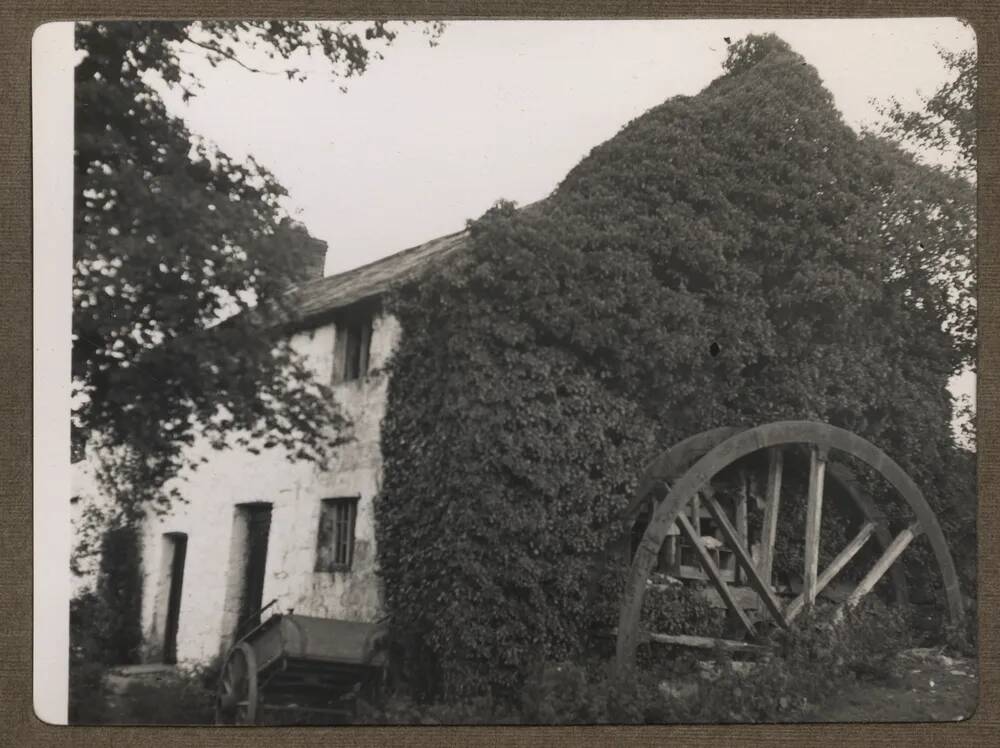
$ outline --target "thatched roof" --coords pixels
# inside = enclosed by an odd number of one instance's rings
[[[344,307],[380,296],[393,286],[401,282],[415,279],[445,257],[467,246],[468,232],[463,230],[397,253],[360,267],[335,275],[307,282],[291,291],[297,324],[306,326],[317,323]]]

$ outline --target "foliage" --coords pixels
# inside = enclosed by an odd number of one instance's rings
[[[661,446],[716,425],[751,425],[787,418],[816,419],[853,430],[877,443],[913,474],[943,517],[969,497],[948,492],[954,453],[948,378],[969,360],[974,346],[972,194],[965,183],[923,166],[877,137],[859,137],[844,124],[814,69],[775,37],[754,37],[745,56],[736,47],[726,73],[695,97],[675,97],[628,124],[615,138],[594,149],[544,202],[519,210],[504,202],[470,225],[470,249],[433,276],[399,290],[391,305],[404,331],[393,361],[387,415],[383,423],[384,483],[375,508],[379,532],[379,562],[390,619],[416,656],[435,664],[436,688],[448,697],[515,690],[532,662],[563,660],[585,646],[589,582],[605,562],[601,549],[621,532],[615,516],[628,502],[639,467]]]
[[[664,634],[686,634],[698,636],[717,637],[724,635],[725,616],[723,611],[712,606],[704,594],[705,585],[673,585],[664,589],[647,590],[643,603],[643,625],[646,630]]]
[[[312,459],[322,463],[345,419],[333,409],[328,391],[295,354],[281,326],[289,284],[321,275],[325,245],[288,217],[280,202],[286,191],[266,169],[251,158],[242,163],[191,133],[182,120],[170,114],[157,91],[156,78],[190,97],[198,92],[199,81],[182,63],[183,53],[200,53],[213,65],[228,61],[261,72],[252,61],[261,57],[282,66],[278,72],[298,81],[305,76],[300,60],[316,53],[337,80],[362,74],[398,32],[382,21],[364,25],[257,21],[249,22],[97,22],[77,24],[75,194],[72,375],[74,388],[73,443],[78,458],[86,445],[102,456],[113,453],[108,490],[123,503],[170,499],[158,489],[185,464],[181,450],[202,434],[217,448],[227,444],[284,446],[290,459]]]
[[[142,640],[140,624],[142,589],[141,571],[135,561],[139,554],[137,531],[131,526],[109,527],[103,535],[98,553],[100,559],[95,589],[83,593],[71,601],[70,609],[71,655],[83,662],[93,662],[105,665],[118,665],[136,662]]]
[[[142,579],[140,570],[135,561],[139,553],[137,532],[131,525],[98,522],[95,528],[76,550],[72,561],[77,564],[86,563],[80,555],[96,557],[97,561],[95,588],[83,592],[70,601],[69,631],[70,635],[69,662],[69,722],[74,723],[101,723],[107,721],[107,691],[103,681],[107,667],[137,662],[142,641],[141,628]]]
[[[379,704],[361,703],[356,720],[357,724],[594,724],[664,722],[667,715],[664,700],[651,673],[638,671],[616,676],[604,660],[587,660],[581,663],[568,662],[550,663],[535,668],[519,692],[501,700],[487,695],[424,704],[407,695],[393,694]]]
[[[938,638],[938,642],[943,638],[948,648],[954,653],[960,656],[975,658],[978,656],[978,633],[976,627],[978,618],[975,605],[974,604],[967,618],[956,623],[949,623],[944,626],[943,637]]]
[[[125,522],[123,514],[118,512],[114,506],[103,506],[87,497],[78,495],[71,498],[71,504],[80,506],[79,512],[73,519],[74,544],[70,556],[70,572],[77,577],[97,576],[99,572],[102,543],[106,531],[111,527],[117,526]]]
[[[649,448],[631,433],[640,418],[631,406],[602,396],[599,384],[559,351],[540,351],[519,361],[510,357],[507,342],[494,338],[486,351],[465,335],[477,334],[474,325],[458,332],[433,307],[415,304],[413,315],[428,315],[418,324],[423,330],[448,329],[447,336],[436,343],[447,358],[415,349],[408,363],[406,391],[398,378],[391,386],[385,423],[382,442],[386,455],[433,456],[445,462],[416,459],[388,470],[376,509],[380,532],[380,560],[388,606],[396,621],[431,625],[423,642],[438,650],[450,647],[466,663],[490,661],[489,675],[501,686],[514,687],[520,670],[544,654],[557,657],[568,655],[586,627],[588,606],[587,584],[611,535],[610,524],[627,490],[626,466]],[[485,671],[445,660],[444,680],[463,693],[473,693],[485,686]],[[414,410],[399,399],[402,392],[405,399],[428,396],[425,406],[438,412],[433,420],[404,420],[403,412]],[[396,360],[398,366],[409,351],[405,343]],[[515,337],[517,330],[508,328],[498,334]],[[510,398],[517,404],[514,408],[499,408]],[[479,431],[475,423],[499,428]],[[552,438],[554,427],[563,430],[559,438]],[[437,615],[428,616],[431,600]]]
[[[666,634],[686,634],[711,637],[723,636],[725,620],[724,612],[713,607],[705,595],[705,585],[693,583],[680,583],[676,582],[649,587],[644,597],[642,612],[642,625],[645,630]],[[621,598],[628,576],[627,567],[609,565],[601,573],[588,609],[590,631],[598,632],[610,632],[617,626]]]
[[[520,720],[516,711],[495,701],[488,695],[452,702],[421,703],[408,694],[394,694],[377,703],[363,701],[359,703],[354,724],[399,725],[450,725],[473,724],[519,724]]]
[[[791,721],[808,708],[821,707],[824,700],[848,688],[859,679],[893,680],[895,655],[908,644],[904,619],[871,601],[849,614],[841,627],[832,627],[817,616],[804,616],[802,623],[790,632],[775,632],[771,659],[760,662],[735,662],[723,654],[710,655],[708,660],[676,662],[669,670],[645,668],[616,674],[605,659],[555,662],[534,668],[519,691],[504,699],[482,696],[424,704],[399,691],[375,703],[359,702],[355,724],[590,724]],[[114,722],[143,724],[204,724],[213,722],[212,703],[218,665],[159,674],[154,678],[134,678],[124,690]],[[75,711],[74,722],[98,723],[106,721],[108,694],[100,679],[100,666],[78,671],[91,674],[89,693],[77,687],[84,709]],[[283,714],[282,719],[297,723],[308,715]]]
[[[653,673],[636,670],[616,674],[607,661],[584,661],[581,665],[567,662],[542,668],[528,679],[521,695],[521,721],[530,724],[585,724],[652,723],[667,721],[668,710]]]
[[[894,97],[878,107],[884,119],[880,129],[883,134],[914,147],[929,148],[951,155],[954,160],[953,171],[971,181],[975,181],[977,161],[976,150],[977,117],[976,112],[977,78],[977,56],[975,47],[954,51],[938,46],[938,55],[951,76],[931,96],[924,97],[922,110],[906,110]]]
[[[71,724],[205,725],[214,723],[215,681],[209,682],[203,668],[179,668],[151,674],[129,676],[122,685],[112,688],[106,679],[114,673],[95,663],[82,663],[75,671],[71,668]],[[73,690],[75,681],[79,686],[76,697]]]
[[[776,630],[772,636],[773,656],[752,667],[736,668],[732,662],[722,657],[717,675],[702,682],[696,697],[687,704],[687,720],[699,722],[753,722],[794,721],[803,710],[821,705],[824,700],[851,687],[852,683],[860,679],[890,681],[895,677],[894,662],[898,654],[909,644],[907,623],[901,613],[887,608],[872,598],[846,615],[841,625],[833,626],[817,613],[806,613],[789,631]]]
[[[126,723],[175,725],[194,724],[214,724],[215,681],[208,683],[204,673],[198,669],[179,668],[161,675],[154,680],[138,679],[128,685],[123,695],[123,700],[127,706],[128,712],[121,721]]]
[[[792,721],[861,680],[894,681],[896,656],[909,644],[904,617],[871,600],[847,614],[842,624],[834,627],[818,613],[805,613],[797,626],[787,632],[777,631],[772,637],[773,654],[761,661],[735,661],[721,651],[701,660],[679,658],[668,668],[659,666],[616,673],[606,660],[583,659],[578,661],[551,663],[533,669],[519,692],[506,700],[485,696],[422,704],[398,693],[378,705],[364,704],[356,721],[361,724],[586,724],[759,722]]]
[[[67,719],[69,724],[101,724],[109,721],[107,705],[107,693],[104,682],[105,666],[97,662],[88,661],[82,658],[79,653],[71,650],[68,672],[68,706]]]
[[[69,667],[68,716],[70,723],[101,723],[107,721],[107,693],[103,680],[108,666],[136,662],[141,644],[140,614],[141,598],[141,576],[134,560],[137,556],[137,535],[130,526],[105,527],[93,551],[98,560],[95,589],[86,591],[70,601],[69,629],[70,633]]]

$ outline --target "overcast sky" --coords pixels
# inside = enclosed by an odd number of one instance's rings
[[[418,29],[405,30],[385,55],[343,93],[317,63],[317,74],[305,83],[248,72],[231,63],[212,69],[197,54],[185,55],[188,66],[201,77],[205,90],[185,105],[176,93],[164,92],[171,111],[187,120],[190,129],[234,156],[252,155],[272,171],[289,192],[288,208],[312,233],[329,244],[326,274],[340,272],[460,229],[501,197],[525,204],[546,196],[579,160],[636,116],[674,95],[696,93],[721,74],[728,36],[735,41],[749,33],[776,32],[817,69],[848,123],[857,129],[878,116],[871,100],[899,99],[904,105],[919,107],[921,94],[931,94],[947,77],[935,45],[954,50],[974,46],[974,33],[955,19],[796,20],[451,22],[433,49]],[[975,377],[968,372],[951,383],[954,393],[974,397]]]
[[[250,154],[273,171],[290,192],[288,206],[313,234],[329,243],[327,273],[340,272],[463,227],[501,197],[524,204],[545,196],[591,148],[614,135],[625,123],[673,95],[696,93],[720,74],[727,47],[724,39],[773,30],[816,67],[848,123],[856,127],[877,116],[869,100],[895,97],[916,107],[920,92],[930,93],[946,78],[934,43],[953,49],[973,45],[973,32],[952,19],[773,21],[619,21],[451,22],[433,49],[418,29],[405,30],[384,57],[343,93],[316,63],[317,74],[305,83],[247,72],[232,63],[212,69],[190,54],[184,57],[205,83],[203,93],[184,105],[176,95],[167,96],[171,111],[185,119],[193,132],[206,137],[235,157]]]

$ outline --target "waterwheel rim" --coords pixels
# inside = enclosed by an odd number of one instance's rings
[[[676,481],[696,462],[721,443],[738,434],[747,431],[748,427],[723,426],[710,429],[688,437],[662,452],[649,462],[641,474],[634,498],[623,514],[623,519],[630,523],[635,521],[643,510],[650,510],[666,495],[661,493]],[[874,524],[874,538],[883,550],[889,549],[893,539],[882,512],[860,486],[855,471],[845,464],[831,460],[825,478],[847,497],[867,520]],[[895,564],[888,570],[897,605],[905,605],[909,599],[906,575],[901,567]],[[775,453],[781,451],[780,447],[770,449],[772,462]]]

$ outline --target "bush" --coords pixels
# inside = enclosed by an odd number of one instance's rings
[[[887,607],[875,598],[847,613],[841,625],[831,625],[823,610],[803,614],[790,630],[773,632],[770,642],[774,652],[770,657],[750,667],[736,667],[727,657],[720,657],[717,673],[702,683],[697,696],[685,705],[685,721],[704,722],[759,722],[794,721],[797,713],[841,692],[857,679],[891,681],[895,676],[893,665],[897,655],[910,644],[904,613]]]
[[[70,602],[70,649],[80,661],[116,665],[137,663],[142,640],[140,619],[142,587],[138,531],[132,526],[120,526],[107,529],[102,536],[96,589],[85,591]]]
[[[141,572],[138,562],[140,557],[138,531],[126,524],[106,528],[100,535],[98,554],[97,582],[94,590],[86,590],[70,601],[69,703],[68,718],[71,723],[99,724],[107,721],[107,695],[104,678],[108,666],[137,663],[142,640],[140,619],[141,603]]]

